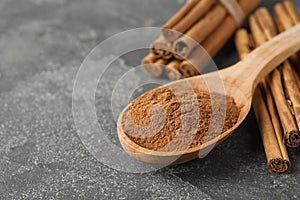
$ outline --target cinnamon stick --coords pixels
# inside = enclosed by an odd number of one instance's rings
[[[210,56],[204,51],[206,50],[201,47],[196,47],[192,52],[188,59],[184,61],[180,64],[179,70],[183,75],[183,76],[187,78],[192,76],[199,75],[200,73],[209,62],[210,60]]]
[[[277,28],[279,32],[280,33],[284,31],[284,28],[281,22],[278,18],[275,18],[274,21]]]
[[[151,52],[155,55],[157,59],[161,58],[168,59],[169,59],[174,55],[171,53],[172,49],[172,44],[169,42],[161,35],[158,39],[153,42],[151,48]]]
[[[279,70],[277,69],[272,72],[268,80],[271,90],[272,93],[274,97],[275,103],[277,107],[281,123],[283,127],[284,131],[284,138],[286,142],[287,145],[291,147],[296,147],[299,145],[300,141],[300,135],[294,117],[290,111],[283,90],[283,86],[281,82],[281,75]]]
[[[280,118],[284,131],[284,137],[287,145],[293,147],[298,146],[299,142],[299,133],[298,128],[293,115],[290,111],[287,102],[284,92],[284,89],[282,84],[281,75],[279,71],[275,70],[270,76],[267,81],[271,89]],[[264,43],[272,38],[277,34],[275,25],[273,21],[269,12],[261,8],[256,11],[253,17],[250,18],[249,21],[252,33],[258,47]]]
[[[250,41],[249,46],[251,50],[255,49],[255,41],[253,35],[249,33],[248,35],[249,37],[249,43]]]
[[[267,83],[266,79],[260,84],[264,91],[265,97],[264,101],[265,100],[271,119],[276,136],[278,145],[282,156],[283,161],[286,161],[286,165],[288,165],[287,169],[286,169],[287,171],[290,165],[291,165],[290,162],[286,146],[285,145],[283,137],[283,133],[282,128],[277,111],[270,89],[269,85]],[[272,147],[269,151],[273,151]],[[272,168],[274,169],[276,167]],[[271,166],[275,166],[273,165],[272,165]]]
[[[144,58],[142,61],[142,65],[144,65],[154,63],[158,60],[157,59],[156,55],[153,54],[155,53],[150,53],[145,57]]]
[[[180,74],[179,69],[181,62],[181,61],[175,59],[173,60],[169,63],[167,65],[165,69],[165,73],[167,77],[171,80],[179,80],[181,77],[181,72]]]
[[[286,172],[290,166],[290,162],[287,151],[282,138],[282,130],[274,104],[271,94],[267,87],[266,81],[264,81],[258,87],[255,92],[253,102],[253,106],[257,120],[261,135],[268,164],[268,167],[271,172],[278,174]],[[240,29],[237,33],[235,38],[235,42],[240,59],[241,59],[250,53],[253,44],[251,42],[251,37],[245,29]],[[268,20],[261,20],[262,22]],[[266,99],[263,98],[264,95]],[[266,95],[261,94],[263,93]]]
[[[183,19],[195,6],[199,1],[200,0],[188,0],[180,10],[171,18],[163,25],[163,28],[170,29],[174,27],[175,25],[179,23],[179,21]]]
[[[211,57],[215,56],[217,52],[221,49],[234,33],[237,28],[234,20],[231,16],[227,16],[225,20],[220,26],[220,27],[211,34],[202,44],[203,47]],[[246,16],[262,1],[260,0],[240,0],[239,3],[241,8],[245,14]]]
[[[261,27],[263,32],[267,39],[269,40],[274,37],[278,34],[278,31],[274,22],[271,15],[267,9],[268,8],[262,7],[258,9],[257,10],[254,15],[255,15],[256,19]]]
[[[255,45],[255,47],[261,46],[263,44],[267,41],[267,39],[260,27],[255,15],[253,14],[254,15],[250,15],[249,20],[249,24],[254,41]]]
[[[287,67],[284,69],[282,69],[282,75],[284,80],[284,85],[289,104],[292,112],[295,116],[298,127],[299,128],[300,127],[299,122],[299,116],[297,106],[299,104],[299,100],[297,97],[299,93],[300,78],[299,77],[299,67],[298,69],[291,67],[291,64],[287,61],[283,64]],[[300,18],[292,2],[288,0],[285,0],[283,3],[285,10],[280,5],[277,5],[277,9],[281,7],[281,12],[277,12],[277,14],[279,18],[277,22],[278,29],[282,32],[286,30],[290,27],[290,25],[294,26],[298,24],[299,22],[299,18]],[[300,64],[299,61],[299,56],[295,54],[290,59],[292,63],[296,66]],[[289,17],[290,21],[285,19]]]
[[[181,61],[185,60],[186,59],[182,57],[182,56],[175,53],[174,56],[174,58]]]
[[[207,50],[208,54],[213,57],[225,44],[230,38],[233,34],[237,28],[235,20],[229,15],[227,15],[227,16],[221,25],[215,30],[204,40],[202,44],[203,48]],[[243,12],[247,15],[259,4],[261,0],[239,0],[239,4]],[[177,47],[180,50],[185,48],[184,47],[188,50],[185,54],[192,53],[190,52],[193,48],[193,44],[191,47],[188,47],[189,44],[186,44],[180,43],[179,48]],[[175,48],[174,51],[176,51]],[[208,63],[204,64],[205,65]]]
[[[248,55],[251,51],[251,40],[248,33],[246,29],[242,28],[237,31],[235,38],[235,43],[239,57],[241,60]]]
[[[198,0],[189,2],[173,17],[164,25],[164,28],[171,28],[177,31],[177,28],[188,27],[185,31],[187,30],[203,17],[217,2],[217,0]],[[230,38],[233,34],[237,27],[236,22],[233,17],[228,15],[225,19],[223,23],[213,31],[211,33],[202,43],[203,48],[207,51],[210,56],[214,56],[224,45]],[[199,69],[202,70],[208,63],[209,59],[205,59],[201,61],[195,61],[195,55],[199,57],[199,54],[192,53],[195,51],[191,51],[189,57],[193,62],[184,61],[179,65],[187,67],[181,67],[185,73],[185,77],[190,76],[187,74],[199,74]],[[170,59],[174,56],[178,60],[184,60],[182,56],[177,54],[172,54],[168,51],[162,50],[154,45],[153,44],[152,52],[156,57],[156,59],[161,58],[165,60]],[[240,6],[243,12],[247,15],[259,4],[261,0],[239,0]],[[176,36],[174,40],[170,39],[172,36],[172,31],[165,29],[162,30],[162,34],[168,42],[167,46],[178,38]],[[155,69],[151,69],[152,64],[143,69],[149,73],[147,74],[154,74],[155,77],[158,73],[154,73]],[[206,52],[204,55],[200,55],[200,57],[207,57]],[[191,63],[197,63],[196,67],[192,66]],[[158,68],[159,72],[163,72],[163,68],[162,70]],[[185,25],[184,21],[189,21]],[[188,67],[188,70],[184,69]]]
[[[171,59],[174,55],[171,51],[163,51],[162,56],[163,59],[167,60]]]
[[[151,50],[156,56],[158,58],[170,59],[173,55],[171,52],[172,48],[171,49],[172,43],[168,41],[167,41],[163,35],[160,35],[160,36],[157,40],[153,42]],[[172,28],[177,24],[178,24],[180,20],[190,12],[200,0],[188,0],[180,10],[169,20],[163,25],[163,28],[167,29],[171,29]]]
[[[274,8],[277,16],[278,16],[278,23],[277,23],[282,32],[291,28],[299,23],[299,16],[292,2],[287,0],[285,0],[283,4],[279,3],[275,4]],[[299,61],[300,54],[298,52],[298,56],[297,53],[290,57],[291,62],[293,62],[293,64],[298,65],[300,64]]]
[[[279,174],[287,171],[290,167],[290,163],[287,152],[283,145],[278,144],[282,141],[275,136],[277,136],[274,129],[272,122],[265,103],[263,97],[262,90],[260,87],[255,90],[253,102],[253,107],[255,111],[255,114],[261,134],[262,139],[266,155],[268,163],[269,170],[273,173]]]
[[[208,63],[210,59],[207,59],[207,54],[212,57],[216,55],[217,52],[221,49],[234,33],[236,29],[236,23],[231,16],[227,16],[222,24],[214,31],[210,34],[202,44],[202,48],[206,50],[206,53],[199,49],[196,49],[197,53],[193,50],[188,57],[188,61],[183,61],[180,66],[180,71],[186,78],[191,76],[188,74],[193,74],[198,75],[204,68]],[[239,2],[242,10],[244,11],[245,15],[247,15],[259,4],[261,0],[240,0]],[[196,63],[196,66],[193,66],[192,63]]]
[[[145,73],[149,75],[150,76],[154,77],[158,77],[162,75],[164,71],[165,66],[168,62],[167,60],[163,59],[156,59],[156,56],[152,53],[149,54],[149,55],[145,57],[142,61],[142,67]]]
[[[222,22],[225,19],[227,12],[226,8],[220,4],[216,4],[204,17],[204,18],[199,20],[194,26],[185,33],[185,36],[180,38],[174,42],[174,47],[173,51],[178,54],[186,58],[197,45],[205,40]]]
[[[300,56],[298,56],[298,60],[294,63],[295,68],[294,66],[295,73],[295,76],[298,87],[300,84]]]
[[[193,76],[200,75],[200,74],[199,70],[196,69],[192,63],[187,60],[184,60],[180,65],[180,66],[179,70],[182,75],[186,78],[192,77]]]
[[[286,30],[293,27],[294,25],[293,26],[293,21],[291,17],[289,15],[286,9],[283,4],[279,3],[277,3],[274,5],[274,9],[277,16],[284,28]]]
[[[281,67],[282,72],[283,82],[287,96],[289,100],[291,103],[291,110],[294,115],[299,129],[300,125],[300,94],[299,85],[297,85],[296,77],[297,75],[291,65],[289,61],[285,61],[282,68]]]
[[[276,36],[278,33],[276,26],[269,12],[266,8],[259,8],[254,14],[254,16],[255,20],[252,19],[251,24],[252,22],[251,27],[254,28],[253,32],[255,36],[253,36],[256,41],[258,41],[259,46],[263,44],[263,40],[267,41]],[[282,138],[281,140],[282,136],[281,126],[278,118],[277,111],[275,107],[271,91],[269,90],[271,89],[266,78],[260,85],[260,86],[265,92],[266,101],[269,111],[274,129],[277,134],[277,138],[279,138],[279,141],[283,141]],[[275,95],[274,98],[278,98]],[[281,135],[281,138],[278,137]],[[283,95],[280,96],[283,97]],[[263,35],[258,35],[261,34]]]
[[[172,27],[168,26],[164,26],[162,30],[162,34],[169,42],[173,42],[180,37],[182,33],[184,33],[196,22],[204,16],[217,1],[218,0],[201,0],[201,1],[197,3],[192,7],[187,6],[188,8],[192,8]]]
[[[294,25],[298,24],[300,22],[300,18],[293,4],[290,0],[286,0],[283,2],[285,9],[286,7],[286,10],[292,21]]]

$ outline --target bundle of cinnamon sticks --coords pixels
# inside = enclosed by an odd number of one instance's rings
[[[291,147],[297,147],[300,143],[300,135],[299,131],[300,125],[300,79],[299,75],[300,67],[300,62],[299,55],[294,55],[275,70],[263,81],[260,84],[256,90],[253,101],[253,106],[261,134],[262,139],[268,163],[269,170],[274,173],[279,174],[287,171],[291,165],[287,151],[286,146]],[[286,0],[282,3],[277,3],[273,6],[277,17],[274,20],[266,8],[258,8],[249,18],[249,22],[251,33],[248,33],[246,29],[239,29],[236,35],[235,42],[241,60],[254,49],[263,44],[280,33],[294,26],[300,22],[299,16],[290,0]]]
[[[246,16],[259,4],[261,0],[188,0],[182,8],[167,22],[164,25],[159,38],[153,42],[150,53],[143,59],[142,64],[144,71],[151,76],[158,77],[164,74],[173,81],[181,78],[181,76],[188,77],[194,76],[199,74],[209,61],[224,45],[230,38]]]

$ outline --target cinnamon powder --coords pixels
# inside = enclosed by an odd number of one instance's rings
[[[235,125],[239,117],[240,109],[231,97],[225,97],[217,93],[210,94],[206,91],[199,90],[195,90],[193,94],[187,91],[181,91],[176,97],[172,91],[165,87],[161,87],[144,94],[133,101],[126,110],[123,117],[131,117],[132,122],[139,126],[144,127],[151,123],[149,114],[154,105],[160,105],[165,110],[166,118],[162,128],[156,133],[151,133],[150,136],[144,135],[141,138],[141,133],[130,123],[126,123],[130,120],[123,119],[121,124],[122,128],[131,140],[140,146],[152,150],[168,151],[183,150],[190,148],[196,147],[207,141],[219,136],[220,133],[207,134],[211,123],[212,111],[211,98],[214,98],[214,104],[220,112],[226,112],[226,117],[221,120],[217,123],[224,123],[222,132],[224,132]],[[197,127],[196,134],[189,134],[188,127],[185,127],[186,132],[183,137],[176,138],[176,143],[170,146],[167,145],[174,139],[181,126],[182,114],[184,118],[191,127]],[[196,95],[198,103],[198,108],[196,109],[189,100],[190,99],[194,98],[191,95]],[[189,108],[182,113],[182,104],[186,104],[184,108]],[[194,116],[198,114],[200,122],[195,120]],[[150,130],[144,132],[144,134],[148,134],[152,131]],[[187,140],[192,142],[187,145],[186,144]],[[224,101],[226,98],[226,109]],[[178,96],[182,101],[178,101]],[[159,126],[155,124],[152,126]]]

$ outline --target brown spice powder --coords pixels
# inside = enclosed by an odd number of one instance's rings
[[[127,119],[123,119],[121,126],[124,131],[132,141],[141,146],[150,150],[171,151],[185,150],[188,148],[196,147],[220,135],[220,131],[207,135],[211,121],[212,109],[211,98],[214,98],[214,105],[219,112],[226,112],[225,119],[217,120],[213,120],[223,124],[223,133],[235,125],[239,117],[240,109],[231,97],[225,97],[220,94],[210,94],[206,91],[196,90],[194,88],[194,95],[187,91],[180,91],[180,95],[176,93],[177,98],[171,90],[165,87],[161,87],[144,94],[136,99],[130,104],[123,117],[131,117],[132,122],[139,126],[144,127],[151,123],[151,120],[149,114],[154,105],[159,105],[165,110],[166,118],[162,128],[155,134],[151,133],[150,136],[144,135],[130,123],[129,124]],[[189,134],[189,128],[185,127],[186,132],[183,137],[176,137],[176,142],[170,146],[167,145],[174,139],[180,128],[183,114],[188,124],[192,127],[196,127],[196,134]],[[198,106],[196,110],[189,99],[195,99],[195,95],[197,96]],[[195,120],[195,116],[198,112],[200,122]],[[181,113],[183,104],[185,104],[185,112]],[[152,131],[150,130],[144,132],[144,134],[148,134]],[[187,146],[186,141],[191,141]],[[226,109],[224,101],[226,98]],[[179,97],[182,101],[177,101]],[[158,126],[155,123],[154,126]]]

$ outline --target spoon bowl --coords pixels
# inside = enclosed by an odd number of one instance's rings
[[[235,102],[240,109],[238,120],[236,124],[228,130],[222,133],[218,136],[196,147],[187,149],[183,151],[156,151],[145,148],[132,141],[128,136],[124,130],[123,125],[128,118],[124,117],[124,116],[129,107],[126,107],[120,115],[118,122],[118,134],[121,145],[127,153],[142,162],[158,165],[180,164],[205,155],[216,146],[222,142],[234,132],[244,120],[248,114],[251,106],[254,90],[260,81],[273,70],[289,57],[300,50],[300,25],[299,25],[281,34],[255,50],[246,57],[243,60],[232,66],[222,70],[203,75],[172,82],[163,87],[170,87],[179,88],[186,84],[190,85],[193,89],[197,88],[202,90],[216,93],[220,93],[220,84],[221,84],[225,95],[233,98]],[[207,81],[212,83],[217,79],[221,80],[221,83],[212,84],[207,85]]]

